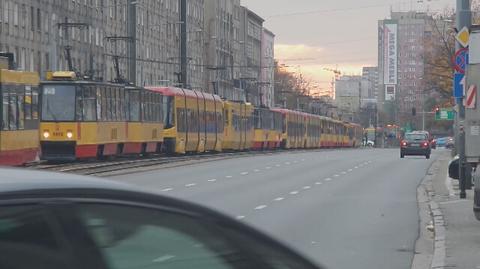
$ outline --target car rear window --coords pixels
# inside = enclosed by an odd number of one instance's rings
[[[424,140],[426,139],[426,135],[424,134],[406,134],[405,137],[406,140]]]

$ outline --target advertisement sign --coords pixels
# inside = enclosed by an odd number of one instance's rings
[[[391,101],[395,100],[396,86],[394,85],[385,85],[385,101]]]
[[[398,33],[398,28],[397,24],[391,23],[386,23],[384,26],[384,35],[383,33],[384,41],[384,84],[390,84],[397,85],[397,72],[398,67],[397,63],[398,47],[398,38],[397,31]]]

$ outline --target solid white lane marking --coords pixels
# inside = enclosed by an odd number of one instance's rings
[[[228,175],[227,174],[226,178],[232,178],[234,176]]]
[[[267,205],[262,205],[255,207],[255,210],[261,210],[267,207]]]
[[[298,191],[294,191],[290,192],[291,195],[295,195],[299,193]]]
[[[307,190],[311,188],[310,186],[304,186],[303,189]]]
[[[266,167],[264,168],[268,170],[269,170],[273,167],[268,166]]]
[[[273,200],[275,201],[280,201],[284,200],[284,197],[278,197]]]
[[[254,169],[254,172],[260,172],[260,170],[258,169]]]
[[[316,185],[322,185],[324,183],[319,182],[315,182]]]
[[[209,179],[208,182],[213,182],[217,181],[217,179]]]
[[[191,184],[186,184],[185,187],[191,187],[196,186],[196,183],[189,183]]]
[[[325,181],[331,181],[333,179],[331,178],[326,178]],[[338,175],[334,175],[337,176],[338,178]]]
[[[163,192],[168,192],[173,190],[173,188],[166,188],[161,190]]]
[[[243,172],[239,174],[243,175],[248,175],[250,173],[246,172]]]
[[[241,215],[239,216],[237,216],[236,219],[239,220],[243,219],[246,217]]]

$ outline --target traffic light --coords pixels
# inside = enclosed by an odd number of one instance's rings
[[[412,116],[416,116],[416,109],[414,106],[412,109]]]
[[[440,109],[441,108],[437,107],[435,109],[435,114],[437,119],[440,118]]]

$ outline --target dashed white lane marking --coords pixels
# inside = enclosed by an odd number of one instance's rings
[[[262,205],[255,207],[255,210],[261,210],[267,207],[267,205]]]
[[[173,190],[173,188],[166,188],[161,190],[163,192],[168,192]]]
[[[306,161],[304,160],[306,159],[301,159],[302,162]]]
[[[250,173],[246,172],[243,172],[239,174],[243,175],[248,175]]]
[[[337,174],[335,174],[334,177],[339,177],[339,175]]]
[[[288,162],[285,162],[286,165],[290,165],[292,163]]]
[[[312,188],[309,186],[305,186],[304,185],[303,189],[307,190]]]
[[[331,178],[326,178],[325,181],[331,181],[333,179]],[[334,175],[337,176],[338,178],[338,175]]]
[[[292,162],[295,163],[295,164],[299,162],[297,161]]]
[[[355,165],[354,169],[358,169],[360,167],[356,166]]]
[[[315,182],[316,185],[322,185],[324,183],[320,182]]]
[[[344,171],[342,171],[342,172],[340,173],[344,175],[348,173]]]
[[[226,178],[232,178],[234,176],[228,175],[227,174]]]
[[[273,167],[268,166],[266,167],[264,168],[268,170],[269,170]]]
[[[348,172],[352,172],[354,170],[352,169],[348,169]]]
[[[295,195],[299,193],[298,191],[294,191],[290,192],[291,195]]]
[[[278,197],[273,200],[275,201],[280,201],[284,200],[284,197]]]
[[[258,169],[254,169],[254,172],[260,172],[260,170]]]
[[[191,184],[186,184],[185,187],[192,187],[198,185],[195,183],[189,183]]]
[[[208,182],[213,182],[217,181],[217,179],[209,179]]]
[[[277,167],[281,167],[281,165],[279,164],[274,165]]]
[[[239,216],[237,216],[236,219],[239,220],[243,219],[246,217],[241,215]]]

